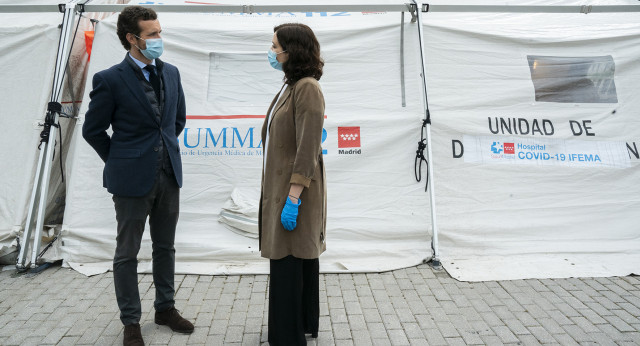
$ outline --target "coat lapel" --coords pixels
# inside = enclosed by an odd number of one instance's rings
[[[291,87],[287,87],[283,94],[278,101],[275,106],[273,113],[274,114],[280,109],[285,102],[288,97],[289,97],[290,93]]]
[[[278,100],[278,96],[282,91],[282,87],[283,89],[286,85],[286,84],[281,87],[281,89],[278,93],[274,98],[267,112],[261,133],[262,142],[264,143],[265,139],[266,139],[267,125],[269,121],[269,118],[272,113],[274,113],[284,104],[285,97],[284,93]],[[288,98],[289,91],[289,87],[285,92],[285,93]],[[272,111],[273,108],[273,112]]]
[[[129,66],[126,60],[119,65],[118,69],[120,72],[120,76],[123,80],[126,86],[146,111],[146,113],[152,117],[154,121],[158,122],[157,121],[150,104],[141,86],[140,87],[140,82],[135,75],[135,71]]]

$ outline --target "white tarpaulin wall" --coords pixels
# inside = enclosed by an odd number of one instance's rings
[[[37,13],[0,13],[0,48],[3,53],[0,57],[3,74],[0,83],[0,118],[4,131],[0,139],[0,159],[6,166],[0,172],[1,187],[0,192],[0,263],[11,259],[10,254],[17,254],[16,237],[23,233],[38,162],[40,135],[52,89],[63,14],[59,12]],[[71,52],[61,94],[62,112],[72,116],[78,108],[84,84],[87,61],[84,31],[93,29],[88,18],[101,18],[104,14],[85,14],[81,19],[77,15],[73,24],[74,33],[78,29]],[[60,171],[60,154],[65,161],[74,121],[61,117],[58,122],[62,131],[62,145],[59,131],[56,135],[56,147],[50,175],[45,218],[44,245],[52,240],[57,226],[62,223],[65,206],[65,188]],[[62,1],[42,0],[24,0],[19,5],[33,5],[52,4],[56,6]],[[43,256],[47,261],[60,259],[57,249],[57,243]],[[94,0],[96,4],[114,3],[119,0]],[[0,0],[0,5],[17,3],[13,1]],[[65,176],[69,172],[64,168]],[[24,245],[25,239],[19,242]]]
[[[159,12],[166,49],[162,59],[179,67],[186,96],[188,120],[185,130],[179,138],[185,175],[181,198],[181,212],[176,238],[176,272],[208,274],[268,273],[268,261],[259,257],[258,240],[230,229],[218,221],[222,209],[232,193],[241,201],[257,201],[262,161],[260,130],[268,105],[281,86],[282,74],[269,67],[266,55],[275,25],[287,22],[302,22],[312,27],[318,36],[326,64],[321,83],[326,101],[325,140],[328,198],[327,251],[321,258],[321,271],[383,271],[417,264],[431,257],[428,195],[414,177],[414,159],[423,109],[420,96],[419,59],[416,24],[410,23],[411,15],[405,15],[406,108],[402,106],[400,62],[401,13],[297,13],[231,14],[172,14]],[[102,186],[103,163],[80,135],[81,119],[78,123],[69,157],[70,177],[62,236],[64,260],[80,272],[88,274],[109,270],[115,246],[115,215],[110,195]],[[97,25],[88,80],[96,72],[123,61],[125,54],[115,34],[116,15]],[[140,271],[150,271],[150,238],[147,230],[142,246]],[[87,86],[81,112],[83,118],[89,102]],[[245,225],[251,224],[250,215],[245,215]]]
[[[0,62],[2,68],[2,78],[0,82],[0,117],[3,130],[0,139],[0,160],[3,164],[3,168],[0,172],[0,180],[2,184],[0,190],[0,253],[9,248],[24,225],[39,152],[37,148],[42,128],[38,124],[43,122],[50,95],[60,32],[58,26],[62,20],[62,13],[40,13],[18,14],[1,13],[0,18]],[[61,220],[62,211],[58,210],[59,216],[49,216]],[[54,197],[49,204],[53,206],[56,202]],[[56,164],[60,164],[56,154]]]
[[[470,281],[581,276],[613,276],[640,272],[640,184],[638,150],[640,146],[640,95],[637,88],[640,77],[640,23],[638,13],[618,14],[455,14],[426,13],[424,21],[429,98],[433,123],[432,127],[441,260],[446,270],[455,278]],[[585,103],[584,94],[599,103]]]

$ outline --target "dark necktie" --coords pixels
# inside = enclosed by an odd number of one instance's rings
[[[160,84],[160,80],[158,76],[155,71],[155,67],[152,65],[147,65],[143,68],[150,72],[149,73],[149,80],[152,86],[157,97],[158,103],[160,103],[160,88],[161,90]]]

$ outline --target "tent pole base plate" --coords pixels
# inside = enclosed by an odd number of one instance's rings
[[[435,270],[442,270],[443,268],[441,262],[437,259],[433,258],[429,263],[430,266]]]

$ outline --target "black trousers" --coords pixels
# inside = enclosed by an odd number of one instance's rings
[[[113,263],[114,283],[117,301],[120,311],[120,319],[124,325],[139,323],[141,316],[141,305],[138,287],[137,270],[137,256],[140,248],[147,217],[149,217],[150,232],[152,243],[153,280],[156,291],[154,306],[157,311],[164,311],[174,306],[174,295],[175,251],[174,246],[175,232],[179,214],[179,187],[173,175],[168,176],[164,171],[159,171],[156,176],[156,180],[153,187],[149,193],[142,197],[131,197],[113,196],[115,207],[117,223],[117,244]]]
[[[300,259],[292,256],[288,256],[282,259],[270,261],[269,301],[268,324],[268,341],[271,346],[290,345],[306,345],[305,332],[317,338],[319,319],[319,259]]]

